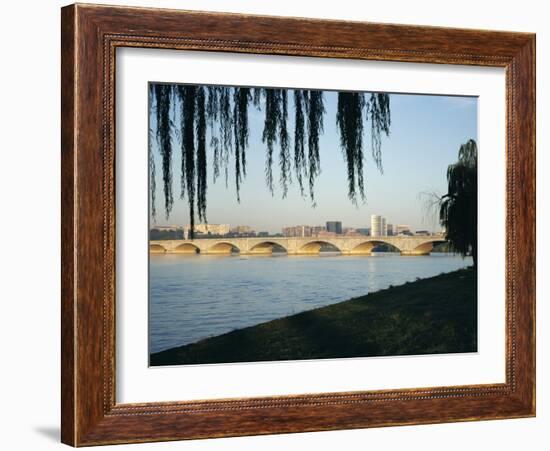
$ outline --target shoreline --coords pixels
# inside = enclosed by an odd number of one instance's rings
[[[471,352],[477,351],[477,273],[472,267],[463,269],[395,286],[326,306],[283,317],[200,340],[193,343],[150,354],[150,366],[315,359]]]

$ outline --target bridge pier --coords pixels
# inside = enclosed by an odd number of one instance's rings
[[[345,250],[341,252],[342,257],[343,256],[371,256],[373,252],[365,250],[364,251],[360,250],[359,251],[353,250]]]
[[[241,251],[240,254],[243,255],[259,255],[263,256],[268,255],[272,255],[273,253],[271,249],[267,248],[259,248],[261,249],[256,249],[249,251]]]

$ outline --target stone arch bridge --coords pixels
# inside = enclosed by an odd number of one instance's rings
[[[211,254],[229,254],[237,252],[243,255],[262,255],[271,254],[275,251],[284,252],[288,255],[317,255],[325,245],[334,248],[343,255],[370,255],[373,248],[381,244],[387,244],[393,246],[403,255],[426,255],[430,253],[434,245],[445,242],[444,235],[431,235],[429,236],[392,236],[374,237],[368,236],[356,237],[263,237],[241,238],[202,238],[191,240],[155,240],[149,242],[149,252],[154,253]]]

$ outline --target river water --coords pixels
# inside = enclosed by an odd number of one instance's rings
[[[371,256],[341,256],[323,252],[320,256],[220,256],[167,254],[150,256],[149,305],[149,330],[150,352],[156,352],[177,346],[192,343],[205,338],[303,311],[339,302],[420,278],[429,277],[472,265],[472,259],[441,253],[435,253],[429,256],[402,257],[398,254],[376,253]]]

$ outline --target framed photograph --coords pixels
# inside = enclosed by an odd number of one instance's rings
[[[525,417],[535,416],[535,38],[534,34],[75,4],[62,8],[62,442],[77,446]]]

